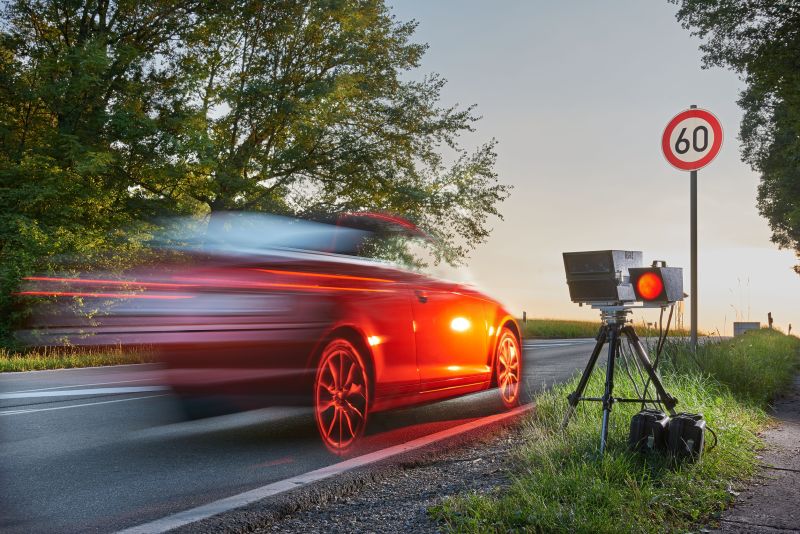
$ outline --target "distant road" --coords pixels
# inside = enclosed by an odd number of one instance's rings
[[[292,477],[337,462],[318,441],[311,412],[301,408],[273,408],[192,422],[184,421],[172,393],[161,386],[161,372],[156,364],[0,374],[0,532],[109,532],[140,524],[286,478]],[[494,413],[492,391],[415,408],[377,414],[371,419],[364,445],[365,452],[400,443]],[[591,339],[533,340],[525,342],[526,381],[534,392],[565,380],[584,366],[595,341]]]

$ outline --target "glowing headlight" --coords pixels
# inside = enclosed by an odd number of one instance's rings
[[[457,332],[463,332],[469,329],[471,325],[469,320],[463,317],[455,317],[450,324],[451,329]]]

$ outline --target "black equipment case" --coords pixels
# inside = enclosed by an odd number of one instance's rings
[[[670,421],[669,417],[662,411],[649,409],[645,409],[632,417],[630,427],[628,442],[629,446],[632,450],[640,452],[657,451],[661,451],[666,449],[668,428]]]
[[[702,414],[679,413],[671,418],[669,424],[667,446],[670,451],[677,456],[690,457],[697,459],[701,456],[704,448],[704,440],[706,424]]]

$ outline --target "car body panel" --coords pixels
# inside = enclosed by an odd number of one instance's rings
[[[345,336],[365,353],[372,381],[372,412],[446,398],[488,388],[491,384],[497,333],[506,322],[520,333],[513,318],[497,303],[471,287],[435,279],[383,263],[337,254],[290,250],[272,250],[255,255],[199,254],[187,262],[133,271],[124,282],[101,276],[76,278],[32,277],[24,294],[55,296],[58,311],[39,315],[39,325],[33,325],[41,344],[54,344],[63,338],[76,345],[101,346],[116,345],[153,347],[166,366],[169,385],[182,397],[228,398],[235,410],[275,404],[309,404],[318,359],[323,346],[334,337]],[[89,319],[66,311],[75,296],[107,303],[104,312]]]

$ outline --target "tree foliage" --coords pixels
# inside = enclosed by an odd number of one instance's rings
[[[758,210],[768,221],[773,232],[772,240],[782,248],[792,248],[800,258],[800,2],[792,0],[672,0],[680,5],[677,17],[684,27],[706,41],[701,46],[704,56],[704,67],[717,66],[732,68],[741,75],[746,84],[738,102],[744,111],[740,132],[743,160],[762,175],[758,194]],[[800,264],[794,268],[800,275]]]
[[[100,253],[113,252],[107,259],[120,261],[137,246],[147,213],[153,211],[156,203],[145,204],[129,191],[125,176],[117,171],[125,165],[116,146],[124,135],[136,135],[152,121],[147,113],[157,102],[157,91],[164,87],[165,69],[155,69],[157,59],[196,7],[186,3],[167,1],[143,6],[131,1],[113,6],[106,2],[64,2],[21,1],[5,3],[0,38],[0,319],[0,337],[5,336],[23,310],[15,309],[12,294],[21,276],[45,267],[57,255],[79,252],[88,258]]]
[[[459,145],[459,135],[473,130],[477,118],[472,107],[443,107],[439,102],[444,80],[434,74],[417,81],[410,72],[418,67],[427,46],[412,42],[416,22],[398,22],[381,0],[224,0],[216,3],[193,0],[11,0],[3,6],[0,47],[0,313],[8,317],[13,304],[12,293],[20,277],[47,264],[56,255],[78,252],[123,265],[150,234],[158,217],[171,214],[206,216],[225,210],[252,210],[306,217],[348,210],[389,211],[409,218],[435,238],[437,258],[456,263],[489,235],[487,220],[509,192],[495,174],[494,140],[470,152]]]
[[[464,256],[468,248],[487,237],[486,217],[506,195],[506,188],[497,184],[493,169],[495,158],[492,142],[470,154],[457,146],[457,135],[470,130],[476,119],[470,109],[442,108],[437,104],[444,81],[434,75],[417,82],[403,79],[404,73],[417,67],[426,47],[410,42],[416,24],[395,22],[382,2],[281,2],[265,3],[238,2],[233,10],[199,28],[191,45],[175,61],[189,81],[179,100],[196,103],[193,139],[187,146],[187,170],[193,184],[182,191],[211,210],[251,209],[290,214],[325,213],[344,210],[383,210],[405,215],[439,238],[441,255],[452,262]],[[441,155],[442,147],[452,148],[456,163],[446,168]],[[142,181],[147,190],[160,190],[161,184]]]

